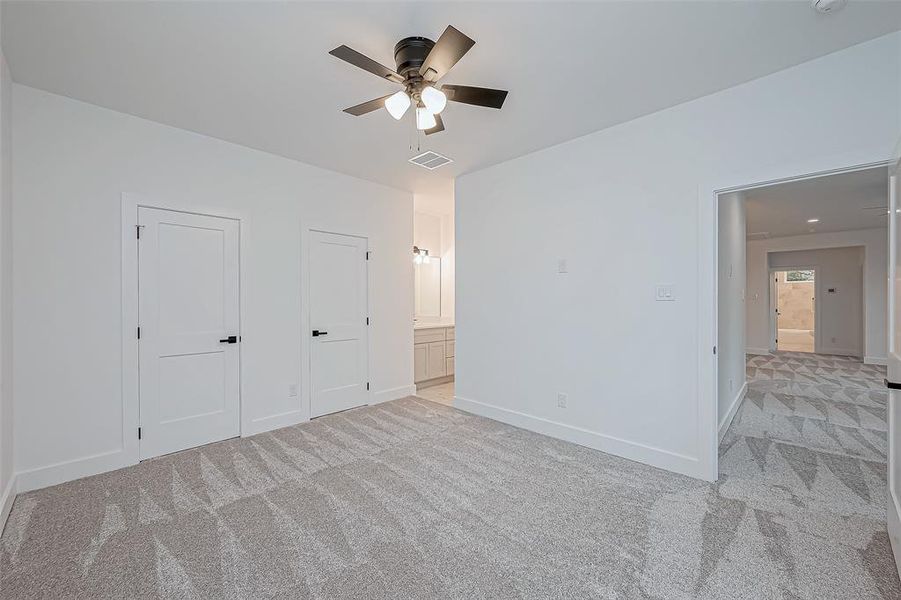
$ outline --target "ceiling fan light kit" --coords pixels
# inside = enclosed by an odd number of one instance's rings
[[[384,104],[386,109],[395,120],[400,120],[409,108],[411,104],[410,97],[403,91],[399,91],[385,99]]]
[[[425,86],[420,93],[422,101],[428,111],[433,114],[438,114],[442,112],[446,106],[447,102],[447,98],[445,94],[438,89],[432,86]]]
[[[343,44],[331,51],[332,55],[388,81],[404,86],[405,90],[344,109],[349,115],[358,116],[372,112],[383,106],[395,120],[401,120],[411,105],[415,107],[416,128],[428,135],[445,130],[440,114],[444,110],[448,101],[498,109],[502,107],[508,92],[504,90],[455,85],[443,85],[439,88],[437,83],[469,50],[476,42],[449,25],[436,42],[424,37],[407,37],[396,43],[394,51],[396,70],[392,70]]]
[[[420,130],[429,130],[433,128],[437,125],[436,116],[424,107],[416,107],[416,127]]]

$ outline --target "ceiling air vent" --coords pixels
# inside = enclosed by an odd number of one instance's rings
[[[409,162],[429,170],[433,170],[450,163],[454,161],[433,151],[427,151],[408,160]]]
[[[769,232],[751,232],[747,234],[747,240],[754,240],[765,239],[769,237]]]

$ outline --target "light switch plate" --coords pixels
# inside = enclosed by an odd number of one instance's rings
[[[560,273],[568,273],[568,269],[567,260],[562,258],[558,259],[558,263],[557,272]]]
[[[655,297],[656,301],[674,301],[675,299],[673,285],[665,284],[667,285],[657,285],[656,288]]]

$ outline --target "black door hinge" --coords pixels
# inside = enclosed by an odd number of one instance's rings
[[[145,226],[143,225],[136,225],[136,235],[137,239],[140,239],[141,237],[141,229]]]
[[[717,353],[717,348],[715,345],[713,348],[713,354],[716,355]]]
[[[140,326],[138,327],[137,328],[137,339],[141,339],[141,330]]]
[[[365,256],[365,260],[370,260],[370,257],[371,251],[366,251]]]
[[[370,320],[368,316],[366,319],[366,325],[369,325],[370,324]]]
[[[367,392],[370,388],[370,383],[368,382],[367,381],[366,386]]]
[[[141,427],[138,427],[138,439],[141,440],[142,438],[142,431]]]

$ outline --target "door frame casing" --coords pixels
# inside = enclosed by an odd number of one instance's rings
[[[898,219],[896,213],[901,203],[898,192],[901,170],[901,139],[893,154],[890,167],[894,172],[890,173],[889,223],[888,300],[888,342],[886,383],[898,380],[898,375],[893,368],[897,366],[897,360],[892,360],[899,340],[895,340],[895,304],[901,300],[897,296],[896,283],[899,268],[896,247],[899,243]],[[896,569],[901,577],[901,499],[899,493],[895,462],[899,440],[895,437],[899,426],[896,420],[897,391],[889,389],[887,403],[888,431],[887,480],[888,493],[886,499],[887,529],[895,561]]]
[[[814,353],[818,352],[820,348],[820,312],[819,308],[820,296],[820,286],[819,281],[816,275],[817,267],[811,266],[773,267],[769,266],[769,256],[772,252],[767,252],[767,265],[769,276],[768,283],[770,287],[768,298],[768,303],[772,301],[772,298],[777,297],[778,291],[773,278],[773,273],[800,270],[812,270],[815,272],[814,286]],[[778,321],[775,317],[775,306],[769,305],[769,319],[770,341],[771,351],[779,349],[775,342],[778,331]],[[863,305],[860,310],[864,310]],[[784,252],[780,250],[775,252]]]
[[[890,164],[885,147],[871,147],[830,155],[812,157],[790,163],[782,162],[722,176],[712,177],[698,186],[698,273],[697,306],[698,335],[696,339],[698,358],[697,388],[698,400],[698,452],[695,476],[703,480],[714,481],[718,480],[718,355],[712,350],[717,346],[718,323],[718,233],[719,196],[727,193],[745,191],[764,186],[883,166]]]
[[[373,251],[370,245],[371,237],[366,233],[341,231],[314,223],[300,222],[300,267],[301,271],[300,284],[301,314],[300,349],[300,364],[298,373],[302,391],[301,410],[304,416],[302,421],[309,421],[312,417],[312,341],[310,333],[312,330],[310,292],[310,244],[313,233],[321,233],[365,239],[367,256],[371,256]],[[372,405],[374,396],[374,390],[371,384],[373,347],[372,322],[371,318],[372,310],[372,278],[371,259],[366,260],[366,311],[371,320],[367,330],[366,359],[366,377],[370,385],[366,397],[366,405]]]
[[[246,335],[245,322],[246,264],[249,218],[243,211],[199,206],[185,200],[169,200],[125,191],[121,195],[121,277],[122,382],[123,466],[138,464],[140,460],[140,446],[138,438],[138,428],[140,424],[139,345],[137,337],[139,296],[138,283],[139,276],[137,234],[138,208],[148,208],[234,220],[238,222],[239,335]],[[238,344],[238,385],[239,435],[243,437],[248,430],[247,413],[244,409],[245,364],[243,344]]]

